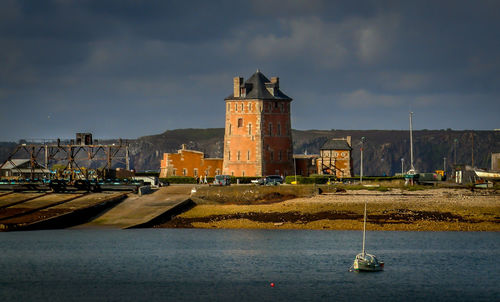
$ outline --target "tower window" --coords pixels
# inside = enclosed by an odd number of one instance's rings
[[[236,102],[235,105],[235,111],[238,111],[238,106]]]
[[[185,168],[183,168],[183,176],[186,176],[187,174],[187,169]]]
[[[272,123],[269,123],[269,136],[272,136]]]
[[[271,161],[274,160],[274,153],[272,150],[270,153],[270,159]]]
[[[243,110],[244,104],[242,102],[240,106],[241,110],[242,112]]]
[[[278,102],[274,102],[274,107],[277,108],[278,108]]]
[[[231,160],[231,151],[228,151],[228,160]]]
[[[231,132],[232,128],[231,124],[229,124],[229,127],[228,132],[230,136],[231,134],[232,130]]]
[[[252,103],[249,103],[248,106],[249,113],[250,112],[252,111]]]
[[[240,118],[238,120],[238,128],[241,128],[243,125],[243,120],[244,119]]]
[[[277,135],[280,136],[281,134],[281,124],[278,123],[277,128]]]
[[[282,159],[282,152],[280,149],[279,154],[279,161],[283,160]]]
[[[252,133],[252,125],[250,122],[248,125],[248,134],[251,135]]]
[[[237,160],[240,161],[240,151],[238,151],[237,154]]]
[[[247,160],[250,160],[250,150],[248,150],[247,153]]]

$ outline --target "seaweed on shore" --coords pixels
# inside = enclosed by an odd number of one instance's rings
[[[211,223],[228,220],[235,220],[244,219],[256,222],[265,223],[282,223],[286,222],[299,224],[303,224],[320,220],[343,220],[362,221],[363,215],[352,212],[344,211],[324,211],[315,213],[287,212],[280,213],[276,212],[271,212],[267,213],[257,212],[239,213],[219,215],[212,215],[204,217],[185,218],[183,217],[175,217],[170,221],[155,227],[174,228],[192,228],[194,223]],[[462,216],[446,212],[419,211],[411,210],[399,209],[394,212],[385,211],[381,214],[371,214],[368,219],[368,223],[372,223],[380,225],[389,224],[412,224],[421,221],[446,222],[454,222],[477,223],[484,222],[484,220],[474,219],[467,219]],[[498,220],[494,223],[500,223]]]

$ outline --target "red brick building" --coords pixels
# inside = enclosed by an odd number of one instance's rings
[[[160,177],[181,176],[188,176],[195,177],[202,176],[213,177],[222,173],[222,158],[205,158],[203,152],[192,150],[187,150],[185,145],[182,145],[182,149],[178,150],[178,153],[164,153],[161,163]]]
[[[233,83],[233,93],[225,99],[226,107],[223,174],[238,176],[288,175],[293,174],[293,153],[291,131],[290,108],[291,99],[280,90],[279,78],[273,76],[270,81],[259,70],[244,82],[242,77],[235,77]]]
[[[296,174],[302,176],[307,177],[313,174],[317,174],[318,167],[317,166],[317,161],[319,157],[319,155],[315,154],[295,154],[294,157],[295,164],[296,170]]]

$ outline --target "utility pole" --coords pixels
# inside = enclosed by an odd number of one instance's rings
[[[457,147],[458,139],[455,138],[454,141],[454,166],[456,166],[456,161]]]
[[[129,150],[128,143],[125,148],[125,152],[126,170],[129,171],[130,171],[130,163],[129,154]]]
[[[473,169],[474,167],[474,134],[472,130],[471,135],[471,149],[472,147],[471,154],[471,165]]]

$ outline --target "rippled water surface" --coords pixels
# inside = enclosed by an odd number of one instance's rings
[[[386,263],[385,271],[377,273],[356,273],[348,271],[356,254],[361,250],[361,231],[219,230],[178,229],[144,229],[140,230],[67,230],[0,233],[0,301],[316,301],[500,301],[500,233],[420,232],[367,232],[367,251],[375,254]]]

